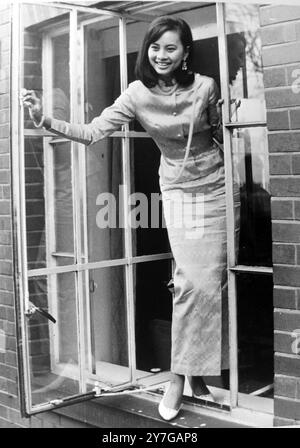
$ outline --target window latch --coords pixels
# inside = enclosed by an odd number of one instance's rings
[[[49,313],[43,309],[34,305],[33,303],[29,301],[29,308],[26,310],[25,315],[28,317],[30,317],[36,313],[36,312],[54,323],[56,323],[56,319]]]

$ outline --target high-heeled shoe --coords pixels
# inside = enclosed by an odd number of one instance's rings
[[[212,402],[216,402],[215,398],[209,390],[207,386],[206,387],[208,391],[207,393],[199,394],[195,394],[193,390],[192,383],[192,379],[193,378],[189,377],[188,378],[192,391],[192,397],[198,399]]]
[[[216,402],[216,401],[214,397],[211,393],[210,391],[208,394],[202,394],[198,395],[193,392],[192,393],[193,398],[194,398],[207,401],[212,402]]]
[[[171,383],[169,383],[169,384],[159,405],[159,406],[158,410],[160,415],[164,420],[169,421],[173,419],[177,416],[179,412],[182,407],[182,404],[180,405],[178,409],[168,408],[170,407],[165,406],[163,402],[165,397],[170,389]]]

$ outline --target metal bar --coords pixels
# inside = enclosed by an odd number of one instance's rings
[[[127,257],[123,259],[107,260],[96,262],[72,264],[64,266],[56,266],[48,268],[43,268],[33,269],[27,272],[29,278],[47,275],[63,273],[72,272],[78,272],[111,267],[128,265],[129,266],[135,264],[147,262],[163,260],[168,259],[172,259],[173,257],[171,253],[163,254],[149,255],[133,257]]]
[[[252,273],[269,274],[273,274],[273,268],[271,267],[257,266],[237,265],[228,269],[230,269],[230,271],[239,273]]]
[[[27,1],[23,3],[25,4],[31,4],[43,6],[47,6],[52,7],[57,9],[72,10],[70,11],[75,10],[80,12],[84,12],[90,14],[104,15],[117,17],[121,17],[123,15],[122,14],[112,11],[97,9],[90,7],[77,6],[77,5],[69,3],[62,3],[62,4],[51,2],[45,2],[34,0],[25,0]]]
[[[66,143],[70,139],[58,137],[60,138],[55,138],[55,134],[51,132],[40,129],[26,129],[23,134],[27,137],[52,137],[53,139],[50,144]],[[125,137],[136,138],[151,138],[147,132],[141,132],[126,130],[128,131],[116,131],[109,135],[108,138],[121,138]]]
[[[267,122],[263,121],[258,121],[260,122],[226,122],[224,123],[224,127],[228,129],[234,128],[246,128],[261,127],[265,127],[267,126]]]
[[[134,276],[132,263],[126,265],[126,294],[127,324],[129,365],[130,375],[130,381],[134,383],[136,379],[136,355],[135,332],[134,301],[134,293],[133,295],[134,283],[133,278]],[[132,260],[132,235],[129,208],[129,199],[131,181],[130,164],[130,153],[129,138],[125,135],[122,140],[122,158],[123,180],[124,189],[123,187],[124,221],[125,227],[124,231],[125,251],[125,256]],[[119,29],[120,65],[121,87],[122,92],[126,89],[128,84],[127,73],[127,56],[126,33],[126,19],[121,18],[119,23],[120,27]],[[125,125],[125,132],[128,131],[128,125]]]
[[[16,252],[16,259],[17,269],[15,273],[16,284],[18,288],[16,301],[19,301],[20,317],[20,331],[21,341],[18,341],[18,354],[20,361],[20,389],[24,394],[21,393],[21,409],[24,414],[30,412],[31,406],[31,392],[29,368],[30,370],[28,341],[26,327],[25,309],[28,309],[29,301],[28,295],[27,272],[26,231],[26,221],[24,199],[25,199],[24,170],[24,150],[23,119],[23,108],[19,103],[19,97],[23,70],[21,64],[21,50],[23,47],[20,18],[20,4],[12,1],[12,54],[15,56],[11,58],[12,73],[11,71],[11,137],[12,159],[13,205],[14,233]]]
[[[150,262],[168,259],[172,259],[173,257],[172,253],[161,253],[163,254],[149,255],[132,257],[131,262],[134,264],[142,263],[146,262]]]
[[[238,400],[238,364],[237,341],[237,316],[236,293],[236,281],[234,272],[230,269],[236,264],[235,255],[235,228],[233,178],[231,140],[231,135],[229,130],[223,124],[224,140],[225,174],[226,182],[226,199],[227,243],[228,284],[229,327],[229,336],[230,378],[230,399],[232,407],[236,407]],[[217,18],[218,40],[220,67],[220,75],[222,96],[224,100],[223,109],[223,118],[225,123],[230,122],[230,102],[229,87],[228,64],[228,57],[226,31],[225,4],[219,2],[216,6]]]
[[[75,220],[74,221],[74,239],[75,263],[81,263],[82,244],[81,237],[81,208],[82,200],[80,188],[80,176],[79,149],[77,143],[71,142],[72,153],[73,175],[73,207]],[[85,324],[84,320],[83,289],[82,271],[76,271],[75,276],[76,311],[78,330],[78,347],[79,373],[80,393],[86,393],[85,368],[85,347],[84,334]],[[77,34],[78,8],[71,10],[70,17],[70,104],[70,121],[76,123],[79,121],[78,111],[77,92]]]

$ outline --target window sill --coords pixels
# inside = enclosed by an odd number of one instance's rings
[[[184,404],[182,409],[177,418],[171,422],[167,422],[161,419],[157,409],[161,396],[157,393],[141,393],[139,396],[127,395],[112,397],[103,397],[62,408],[52,411],[58,414],[66,416],[77,421],[87,423],[95,427],[102,428],[171,428],[175,426],[178,428],[199,428],[203,427],[212,428],[226,428],[249,427],[256,425],[246,424],[244,418],[242,422],[239,418],[234,418],[231,412],[222,410],[218,410],[202,406],[195,404],[193,400],[189,399],[184,400]],[[272,426],[271,421],[271,416],[269,416],[269,425]]]

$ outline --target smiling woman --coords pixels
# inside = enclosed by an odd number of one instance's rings
[[[156,41],[151,44],[148,51],[149,62],[156,72],[166,83],[170,83],[173,79],[173,73],[182,63],[182,69],[186,64],[185,60],[188,55],[188,48],[184,48],[182,44],[179,36],[176,31],[167,31]]]

